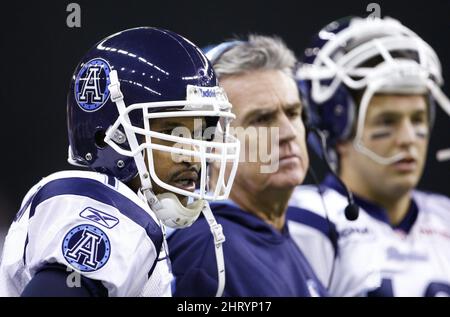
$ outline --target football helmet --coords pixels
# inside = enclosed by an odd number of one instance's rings
[[[309,112],[310,124],[325,132],[329,149],[333,149],[337,141],[348,140],[356,123],[355,135],[352,141],[355,149],[380,164],[389,164],[402,159],[402,154],[398,153],[390,157],[381,156],[365,146],[362,137],[367,108],[372,97],[376,93],[427,94],[430,100],[430,119],[433,115],[434,103],[439,104],[450,116],[450,102],[440,88],[443,84],[440,61],[433,49],[415,33],[395,19],[389,18],[365,18],[351,17],[330,23],[315,36],[312,43],[305,51],[296,75],[302,99]],[[360,103],[356,106],[352,91],[363,91]]]
[[[69,163],[113,176],[124,182],[128,182],[136,177],[140,179],[142,193],[158,217],[168,226],[177,228],[191,225],[205,206],[205,200],[227,199],[236,173],[239,156],[239,141],[229,133],[229,123],[235,116],[231,112],[231,106],[223,90],[217,86],[217,79],[207,58],[194,44],[177,34],[166,30],[148,27],[139,27],[120,32],[103,39],[86,53],[73,74],[67,100],[67,112],[69,143]],[[158,177],[152,151],[164,151],[176,155],[184,155],[197,159],[201,166],[197,191],[193,192],[170,185]],[[151,122],[160,118],[170,118],[174,117],[199,117],[205,120],[207,127],[213,127],[212,136],[205,138],[195,138],[152,131]],[[208,169],[209,164],[217,164],[219,168],[219,178],[215,188],[209,188]],[[157,196],[153,193],[151,180],[169,192]],[[187,196],[194,201],[185,208],[174,194]],[[157,139],[176,144],[172,146],[154,143]]]

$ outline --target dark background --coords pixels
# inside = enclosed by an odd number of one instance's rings
[[[375,2],[381,5],[381,15],[395,17],[418,33],[436,50],[442,61],[444,77],[450,83],[450,0],[404,1],[335,1],[328,0],[292,1],[212,1],[183,1],[179,0],[153,1],[68,1],[61,0],[30,3],[19,1],[0,4],[0,116],[1,120],[0,127],[0,226],[7,226],[28,189],[43,177],[55,171],[72,168],[66,163],[67,153],[67,138],[65,112],[65,98],[72,72],[86,50],[105,36],[127,28],[144,25],[166,28],[181,34],[200,46],[219,42],[230,37],[249,33],[276,34],[282,37],[299,56],[312,35],[328,22],[347,15],[370,15],[366,10],[368,3]],[[450,146],[449,119],[442,111],[438,110],[426,171],[420,184],[420,188],[450,195],[450,162],[438,163],[435,159],[435,150]],[[66,24],[67,15],[66,8],[70,2],[75,2],[81,5],[81,28],[69,28]],[[450,87],[447,83],[443,91],[450,95]],[[314,165],[320,165],[313,159]]]

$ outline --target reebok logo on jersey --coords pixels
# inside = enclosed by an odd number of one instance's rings
[[[428,256],[426,254],[412,251],[410,252],[403,252],[399,250],[394,247],[388,247],[386,250],[388,260],[399,261],[426,261],[428,260]]]
[[[90,220],[99,224],[109,229],[113,228],[114,227],[119,223],[119,219],[105,212],[100,211],[90,207],[89,206],[80,213],[80,217]]]

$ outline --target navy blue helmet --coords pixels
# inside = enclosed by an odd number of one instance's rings
[[[100,41],[89,50],[76,68],[72,78],[67,100],[67,112],[69,143],[69,162],[75,165],[82,166],[116,177],[122,181],[127,182],[139,175],[143,183],[150,178],[162,187],[173,192],[201,199],[214,200],[228,195],[235,173],[221,175],[221,184],[227,184],[209,197],[206,190],[207,176],[201,175],[201,185],[199,191],[194,193],[177,188],[165,183],[156,176],[151,149],[199,157],[202,165],[202,173],[206,173],[206,167],[210,162],[224,160],[237,166],[239,143],[228,134],[228,123],[235,117],[231,112],[231,105],[222,89],[217,86],[217,79],[209,61],[198,47],[183,37],[171,31],[148,27],[140,27],[119,32]],[[150,119],[165,117],[203,117],[208,124],[214,127],[220,123],[221,140],[196,140],[157,133],[151,130],[149,123]],[[152,143],[152,138],[184,144],[197,149],[189,151],[166,146],[161,147]],[[148,163],[144,163],[143,154],[146,150]],[[228,155],[218,155],[219,151]]]

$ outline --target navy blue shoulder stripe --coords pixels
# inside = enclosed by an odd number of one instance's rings
[[[129,199],[113,189],[98,181],[91,179],[73,177],[53,180],[44,185],[37,193],[34,197],[31,205],[29,217],[33,217],[36,211],[36,207],[44,201],[50,198],[61,195],[75,195],[88,197],[116,208],[124,215],[140,226],[145,229],[147,234],[155,245],[158,255],[161,248],[163,240],[163,234],[161,229],[153,219],[146,211]]]
[[[16,215],[14,219],[15,222],[19,221],[31,203],[39,190],[42,187],[39,187],[36,191],[26,202]]]
[[[305,209],[297,207],[289,206],[287,212],[287,219],[296,222],[300,223],[313,228],[319,231],[326,237],[330,240],[335,253],[337,255],[337,247],[338,233],[335,224],[320,216],[315,213]]]

